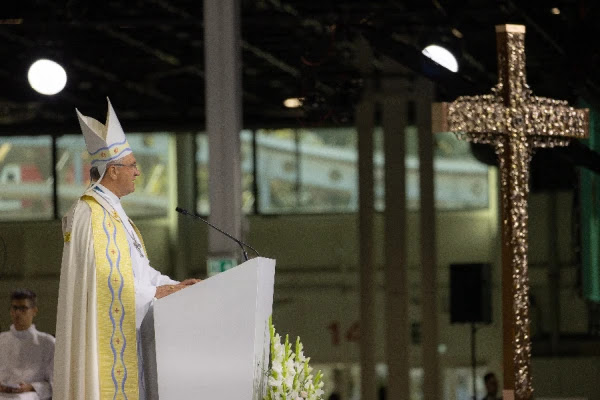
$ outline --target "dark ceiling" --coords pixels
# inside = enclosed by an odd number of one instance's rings
[[[361,95],[363,81],[357,67],[356,44],[360,36],[366,38],[374,51],[374,81],[377,86],[388,73],[381,69],[392,61],[403,66],[397,76],[413,79],[415,75],[424,75],[435,81],[437,100],[453,100],[457,95],[487,93],[496,80],[496,62],[495,25],[509,23],[526,24],[526,48],[528,81],[535,94],[569,100],[574,106],[581,97],[593,104],[600,104],[599,35],[599,6],[590,1],[416,1],[242,0],[241,9],[244,125],[249,126],[352,124],[353,108]],[[61,1],[36,0],[0,6],[0,131],[4,134],[24,134],[78,132],[74,108],[102,120],[106,109],[105,97],[109,96],[126,131],[141,130],[201,130],[204,124],[204,105],[203,4],[199,0]],[[54,59],[64,65],[68,75],[67,87],[55,97],[36,94],[29,86],[26,75],[29,65],[39,57]],[[420,54],[421,46],[432,40],[443,41],[459,52],[459,74],[449,73]],[[281,103],[287,97],[306,98],[304,109],[287,110]],[[560,15],[551,14],[551,7],[558,7]],[[459,30],[459,39],[452,31]]]

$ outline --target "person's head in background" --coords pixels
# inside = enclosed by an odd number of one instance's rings
[[[11,321],[17,331],[21,331],[29,329],[33,322],[33,320],[38,311],[36,294],[32,291],[27,289],[19,289],[12,292],[10,297],[11,301],[10,310]]]
[[[494,373],[493,372],[489,372],[484,376],[484,380],[486,391],[487,397],[491,396],[495,398],[497,396],[498,388],[498,382],[496,377]]]

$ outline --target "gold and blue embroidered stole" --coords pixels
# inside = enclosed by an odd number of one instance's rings
[[[97,329],[100,395],[100,400],[138,400],[138,370],[137,357],[135,291],[129,246],[125,230],[117,214],[108,212],[92,197],[84,195],[83,199],[89,205],[92,211],[91,221],[94,244],[96,271]]]

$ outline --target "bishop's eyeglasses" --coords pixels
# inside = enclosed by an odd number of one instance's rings
[[[115,163],[113,164],[109,164],[109,166],[121,166],[133,168],[137,170],[139,170],[137,164],[138,163],[126,164]]]

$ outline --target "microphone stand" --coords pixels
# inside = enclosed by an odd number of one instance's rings
[[[177,206],[175,210],[181,214],[195,218],[200,220],[221,233],[234,241],[239,245],[242,250],[244,258],[244,261],[248,261],[248,256],[245,247],[248,247],[256,253],[259,258],[260,254],[251,246],[247,244],[227,233],[201,217],[197,215],[189,213],[188,211]]]
[[[476,366],[477,362],[476,357],[476,334],[477,328],[475,322],[471,322],[471,360],[473,387],[473,400],[477,400],[476,375]]]

